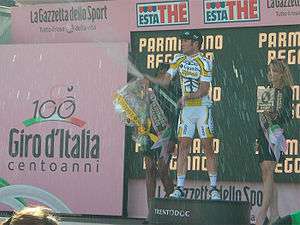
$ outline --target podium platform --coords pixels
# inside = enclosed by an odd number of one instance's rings
[[[250,211],[251,207],[249,203],[245,201],[240,202],[230,201],[226,201],[218,200],[220,201],[201,200],[169,199],[162,199],[156,198],[151,201],[151,205],[150,214],[149,220],[151,224],[157,224],[172,225],[174,224],[187,225],[250,225]]]

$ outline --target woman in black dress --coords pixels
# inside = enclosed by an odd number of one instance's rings
[[[290,122],[292,119],[292,91],[291,87],[293,83],[291,74],[287,64],[280,60],[275,59],[270,62],[268,66],[268,79],[270,83],[270,88],[275,88],[275,95],[279,100],[274,110],[270,110],[259,113],[258,136],[258,142],[257,149],[259,153],[259,160],[262,174],[263,188],[263,201],[262,206],[256,218],[256,225],[263,225],[268,224],[267,214],[270,209],[270,224],[279,218],[277,198],[278,200],[276,184],[274,182],[274,172],[276,164],[280,159],[275,156],[272,146],[269,141],[270,128],[276,125],[284,130],[288,127]]]

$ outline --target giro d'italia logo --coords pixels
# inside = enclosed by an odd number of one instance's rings
[[[138,27],[161,26],[168,25],[178,25],[189,24],[189,5],[188,1],[169,1],[171,2],[140,3],[136,4],[137,24]]]
[[[72,86],[57,85],[50,89],[50,97],[44,100],[38,99],[33,102],[33,116],[30,118],[23,121],[24,126],[28,127],[35,124],[43,122],[52,121],[58,121],[63,122],[70,123],[79,127],[83,127],[85,124],[85,122],[76,116],[73,115],[76,113],[76,104],[74,95],[72,94],[74,87]]]
[[[259,0],[204,0],[204,22],[208,24],[209,23],[219,23],[240,22],[256,21],[260,20],[260,4]]]

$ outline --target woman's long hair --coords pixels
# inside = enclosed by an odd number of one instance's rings
[[[289,68],[287,64],[282,60],[275,59],[271,60],[268,66],[268,79],[270,80],[269,76],[270,72],[270,66],[272,65],[275,71],[279,72],[284,76],[282,76],[284,84],[284,86],[289,86],[289,87],[293,86],[293,78]]]

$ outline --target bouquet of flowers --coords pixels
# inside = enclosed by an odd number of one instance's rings
[[[284,131],[278,124],[274,124],[272,120],[267,114],[261,113],[260,112],[259,118],[260,124],[263,130],[265,136],[269,144],[269,153],[273,152],[278,163],[282,154],[282,153],[286,152],[287,148],[286,140],[284,136]]]
[[[114,104],[116,112],[120,114],[123,121],[127,126],[131,126],[136,128],[136,133],[133,138],[137,143],[142,144],[146,144],[148,137],[154,142],[158,141],[158,137],[154,134],[150,132],[151,126],[151,121],[149,117],[149,100],[148,91],[144,84],[142,79],[137,79],[128,83],[122,88],[117,92],[114,98]]]

